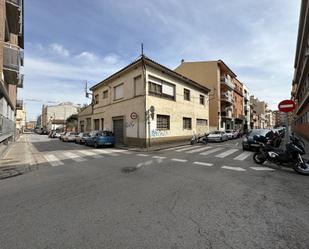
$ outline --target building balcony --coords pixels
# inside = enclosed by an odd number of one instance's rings
[[[23,100],[17,100],[16,103],[16,109],[18,110],[22,110],[23,108]]]
[[[22,35],[23,31],[23,0],[6,0],[6,10],[7,14],[6,15],[8,24],[9,32],[18,35]]]
[[[231,93],[227,92],[225,92],[221,94],[221,101],[226,103],[227,104],[232,105],[234,102],[233,98]]]
[[[20,49],[19,47],[9,43],[2,43],[4,44],[3,51],[3,69],[5,80],[8,84],[10,84],[17,85],[19,80],[19,72],[20,68],[23,64],[23,53]]]
[[[231,80],[224,76],[222,77],[221,75],[220,80],[221,84],[222,84],[226,86],[232,90],[234,90],[235,86],[234,85],[231,81]]]
[[[230,109],[226,109],[226,110],[221,112],[221,118],[224,119],[232,119],[233,118],[232,114],[232,110]]]
[[[17,86],[19,88],[23,88],[24,79],[24,75],[23,74],[19,74],[19,76]]]

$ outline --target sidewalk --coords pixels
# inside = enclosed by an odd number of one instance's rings
[[[32,166],[34,165],[33,158],[32,160],[31,144],[26,136],[21,136],[19,140],[12,144],[11,145],[10,147],[5,153],[0,161],[0,180],[3,179],[23,174],[24,173],[32,170]]]

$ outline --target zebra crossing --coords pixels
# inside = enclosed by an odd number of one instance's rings
[[[189,154],[195,154],[201,156],[214,156],[215,158],[219,158],[224,159],[222,158],[232,157],[234,161],[235,160],[239,161],[243,161],[245,160],[252,155],[253,155],[253,152],[249,151],[243,151],[239,148],[228,148],[220,146],[216,146],[208,145],[207,146],[203,145],[191,146],[193,145],[186,145],[181,147],[165,149],[167,150],[164,151],[175,152],[179,152]]]

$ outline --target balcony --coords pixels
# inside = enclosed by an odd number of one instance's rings
[[[18,35],[22,35],[23,31],[23,0],[6,0],[6,7],[7,15],[6,13],[8,25],[10,33],[12,33]]]
[[[224,119],[232,119],[232,108],[228,107],[226,109],[225,107],[221,113],[221,118]]]
[[[16,103],[16,109],[18,110],[22,110],[23,108],[23,100],[17,100]]]
[[[223,92],[221,95],[221,101],[224,102],[229,105],[232,105],[234,101],[231,93],[229,92]]]
[[[234,85],[231,81],[231,80],[224,76],[221,76],[220,79],[221,84],[225,85],[232,90],[234,90],[235,86]]]
[[[20,68],[23,64],[23,52],[16,46],[12,44],[8,43],[2,43],[4,44],[3,51],[3,70],[5,81],[9,84],[18,85],[19,81],[19,72]]]
[[[7,138],[13,135],[13,134],[15,130],[15,122],[0,114],[0,141],[2,141]]]

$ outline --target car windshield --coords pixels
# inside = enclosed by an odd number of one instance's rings
[[[233,130],[226,130],[226,133],[233,133]]]
[[[249,135],[251,136],[258,135],[264,135],[265,136],[269,130],[259,129],[255,129],[257,130],[252,130]]]
[[[209,134],[221,134],[221,131],[214,131]]]

